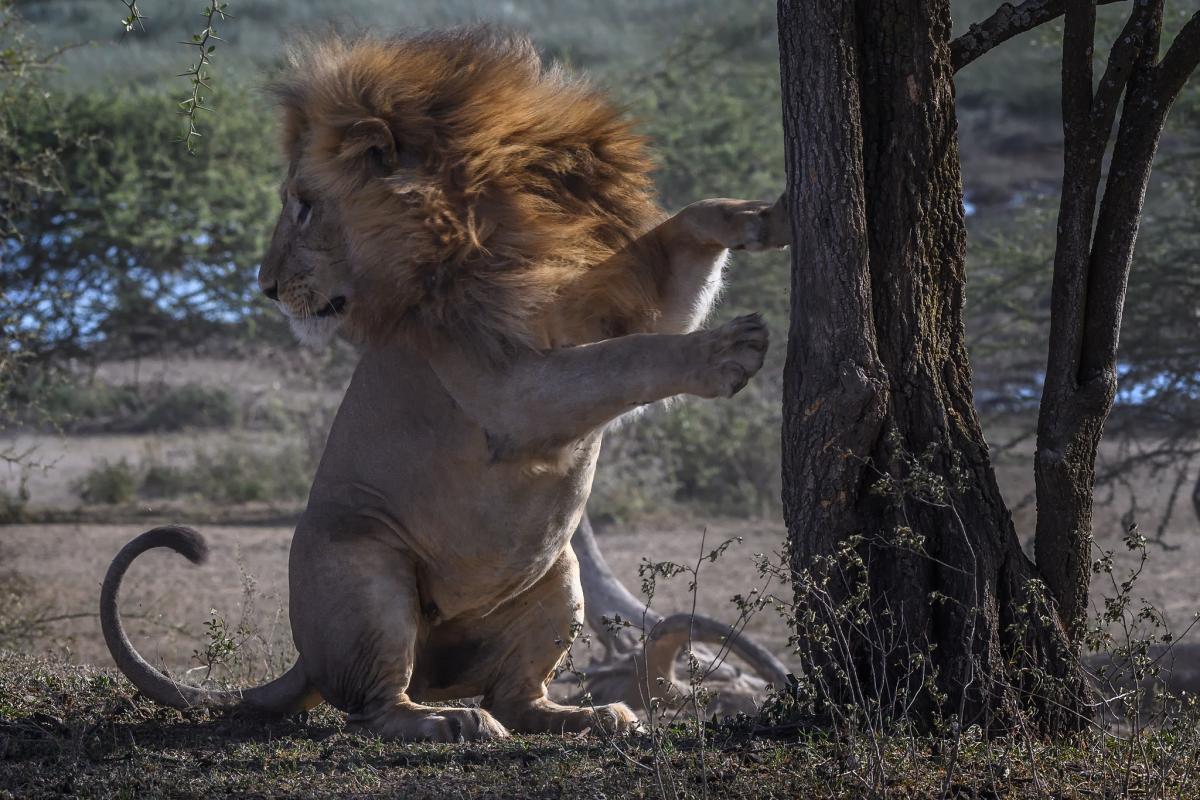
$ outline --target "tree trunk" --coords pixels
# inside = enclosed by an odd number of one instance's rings
[[[1200,11],[1187,22],[1160,63],[1158,57],[1164,0],[1149,0],[1136,4],[1109,55],[1104,72],[1093,90],[1095,9],[1087,0],[1067,2],[1063,50],[1064,180],[1059,212],[1051,303],[1051,329],[1045,382],[1039,416],[1035,470],[1038,510],[1035,546],[1038,565],[1069,629],[1077,635],[1086,622],[1091,556],[1092,505],[1097,447],[1117,389],[1117,348],[1126,291],[1144,199],[1158,142],[1171,105],[1200,60]],[[1097,201],[1103,161],[1119,106],[1123,107],[1101,200]]]
[[[837,590],[814,605],[831,623],[833,647],[820,644],[823,674],[839,676],[834,698],[928,720],[945,714],[999,728],[1014,722],[1021,708],[1036,710],[1045,729],[1080,725],[1086,687],[1053,611],[1042,603],[1033,566],[1023,554],[998,489],[974,406],[963,322],[965,233],[951,66],[949,0],[780,0],[779,26],[789,197],[793,225],[792,302],[784,402],[784,500],[798,608],[813,608],[813,587],[832,586]],[[832,584],[804,580],[814,569],[827,570],[838,559]],[[860,602],[865,615],[838,614],[830,610],[843,601]]]

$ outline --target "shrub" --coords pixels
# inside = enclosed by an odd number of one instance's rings
[[[76,490],[84,501],[91,503],[106,504],[119,504],[131,502],[135,498],[138,482],[136,471],[124,457],[115,463],[103,459],[76,483]]]
[[[279,451],[265,452],[241,445],[211,452],[199,450],[192,464],[177,466],[150,460],[135,468],[124,458],[116,462],[102,461],[76,484],[77,491],[86,502],[112,504],[129,503],[139,497],[158,500],[192,497],[219,504],[233,504],[259,502],[303,501],[307,496],[314,466],[302,447],[289,447]]]
[[[125,418],[139,411],[143,404],[136,387],[128,385],[114,386],[106,384],[47,378],[42,376],[41,381],[46,384],[42,405],[48,416],[68,429],[80,427],[102,427],[113,420]]]
[[[767,393],[756,384],[739,394],[737,403],[680,402],[661,418],[661,438],[670,444],[670,462],[674,481],[677,485],[676,500],[695,503],[709,512],[738,516],[767,516],[779,508],[781,494],[780,407],[768,402]]]
[[[30,496],[26,476],[23,474],[15,492],[11,492],[5,487],[0,487],[0,524],[5,525],[18,524],[27,520],[26,510]]]
[[[671,505],[689,505],[702,512],[739,517],[765,516],[779,512],[781,489],[778,390],[766,376],[759,376],[731,403],[684,400],[653,410],[609,433],[588,509],[598,521],[617,519]]]
[[[139,492],[141,496],[151,499],[164,499],[182,496],[189,493],[191,485],[187,471],[170,465],[156,463],[152,463],[144,469]]]
[[[656,423],[657,412],[650,412],[643,417],[631,421],[606,434],[603,452],[594,479],[592,491],[587,504],[588,512],[593,522],[599,524],[627,521],[634,516],[674,508],[679,488],[666,456],[670,444],[661,440],[662,426]]]
[[[195,463],[187,472],[189,482],[202,497],[215,502],[238,503],[261,501],[300,500],[306,498],[311,480],[311,471],[306,460],[300,452],[291,448],[275,453],[266,453],[240,448],[231,448],[212,454],[200,452]]]
[[[113,385],[100,382],[47,377],[43,375],[39,380],[44,384],[44,397],[40,409],[43,418],[53,420],[57,426],[73,432],[110,432],[131,433],[172,432],[189,429],[223,429],[237,426],[239,415],[235,397],[227,389],[191,383],[175,386],[160,384],[141,386],[130,384]]]
[[[17,318],[17,332],[37,328],[41,354],[71,354],[100,343],[111,357],[128,357],[171,345],[189,347],[222,333],[283,340],[287,326],[253,287],[257,260],[266,247],[277,208],[278,154],[253,92],[225,83],[223,112],[206,120],[208,141],[220,144],[191,155],[176,142],[179,123],[176,92],[162,88],[37,95],[6,108],[11,141],[10,163],[21,163],[50,148],[60,153],[54,181],[62,190],[39,197],[37,212],[15,216],[5,252],[6,298],[17,307],[39,310],[39,315]]]
[[[180,467],[158,463],[144,465],[138,494],[149,499],[165,499],[195,496],[214,503],[236,504],[241,503],[303,500],[307,496],[313,465],[300,447],[290,447],[274,452],[266,452],[238,446],[212,452],[200,450],[192,464]]]
[[[232,428],[237,422],[237,408],[233,396],[225,389],[189,383],[178,387],[170,387],[150,403],[142,418],[138,431],[175,431],[188,428]]]

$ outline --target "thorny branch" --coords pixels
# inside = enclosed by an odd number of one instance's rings
[[[122,24],[127,33],[132,31],[136,27],[145,32],[143,20],[147,19],[140,11],[137,4],[137,0],[121,0],[128,10],[128,14],[122,19]]]
[[[185,118],[187,126],[186,134],[181,139],[189,151],[194,153],[194,140],[202,136],[196,126],[196,115],[199,110],[212,111],[204,105],[203,90],[211,91],[209,67],[215,46],[209,42],[220,40],[213,25],[214,19],[218,18],[223,22],[227,17],[226,11],[228,4],[214,0],[209,0],[209,7],[201,14],[205,19],[205,25],[202,31],[193,35],[191,41],[180,43],[196,48],[198,53],[197,61],[179,77],[187,77],[191,83],[191,95],[180,103],[181,113]]]
[[[189,79],[191,86],[190,95],[180,102],[180,113],[185,119],[186,131],[179,139],[191,153],[195,154],[195,140],[202,136],[196,123],[198,111],[212,111],[206,106],[204,92],[212,89],[210,82],[212,55],[215,50],[215,42],[221,40],[214,26],[215,21],[225,21],[229,16],[227,11],[229,3],[218,0],[208,0],[208,6],[200,13],[204,20],[204,27],[189,40],[179,43],[196,49],[197,55],[196,61],[185,71],[177,76]],[[121,0],[129,12],[122,21],[125,31],[130,32],[136,27],[144,31],[144,20],[148,18],[141,11],[136,0]]]

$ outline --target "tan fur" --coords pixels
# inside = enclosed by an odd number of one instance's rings
[[[318,341],[340,331],[366,346],[332,429],[290,552],[290,615],[299,661],[284,677],[243,694],[244,702],[269,711],[290,711],[322,698],[350,714],[352,723],[381,736],[446,740],[506,736],[507,727],[528,731],[627,730],[637,719],[624,704],[581,708],[553,704],[545,688],[582,619],[582,594],[570,540],[587,501],[604,427],[633,408],[676,395],[731,397],[763,365],[767,330],[755,314],[710,330],[697,330],[718,290],[727,249],[759,250],[787,245],[783,205],[723,199],[698,202],[665,221],[650,199],[642,144],[600,94],[554,69],[542,71],[527,41],[476,30],[390,41],[311,43],[278,90],[285,109],[285,146],[290,162],[280,218],[258,277],[303,338]],[[162,703],[231,702],[227,696],[181,689],[137,657],[120,629],[115,603],[124,569],[143,549],[164,545],[193,556],[202,548],[190,534],[157,531],[136,540],[119,556],[106,580],[102,618],[116,661],[139,688]],[[424,703],[482,695],[483,709],[446,709]]]

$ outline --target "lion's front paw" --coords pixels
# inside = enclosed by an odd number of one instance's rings
[[[790,223],[782,195],[776,202],[717,199],[701,201],[690,206],[685,211],[690,217],[694,235],[700,240],[732,250],[759,251],[778,249],[789,246],[791,238]]]
[[[509,737],[508,730],[486,710],[474,708],[437,708],[405,704],[398,704],[368,717],[352,718],[347,730],[361,731],[385,738],[407,741],[456,742],[488,740]]]
[[[769,342],[768,330],[761,316],[756,313],[739,317],[715,329],[691,334],[700,345],[701,362],[697,371],[697,386],[691,393],[707,398],[718,397],[731,397],[743,388],[751,377],[762,367]]]
[[[515,730],[528,733],[548,733],[566,735],[587,733],[624,734],[635,730],[640,724],[636,715],[623,702],[597,706],[560,705],[543,697],[528,703],[519,703],[515,705],[503,705],[496,710],[498,716]]]

